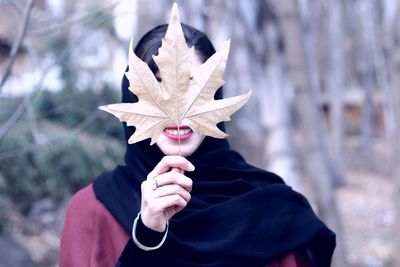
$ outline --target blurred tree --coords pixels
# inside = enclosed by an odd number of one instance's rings
[[[302,7],[297,0],[291,0],[277,3],[275,7],[281,19],[281,25],[286,47],[286,58],[289,70],[289,76],[294,87],[297,100],[297,108],[301,126],[306,151],[305,156],[305,166],[307,175],[313,183],[318,209],[318,213],[325,222],[336,231],[338,241],[338,245],[335,253],[334,262],[335,266],[342,267],[348,266],[345,249],[340,218],[336,205],[333,186],[333,174],[331,170],[327,148],[321,114],[316,97],[318,89],[312,83],[310,77],[310,60],[315,60],[314,50],[311,50],[310,43],[307,39],[310,28],[309,21],[301,15]]]
[[[50,196],[54,200],[60,201],[88,183],[101,171],[112,168],[116,162],[122,162],[123,148],[121,142],[111,141],[115,138],[123,141],[122,126],[115,120],[110,121],[109,117],[97,110],[98,105],[119,101],[118,92],[107,84],[99,90],[92,88],[85,90],[76,88],[76,83],[71,82],[76,73],[64,77],[68,85],[65,89],[57,92],[45,91],[36,95],[32,104],[27,96],[22,96],[24,107],[28,113],[17,113],[18,117],[14,122],[15,127],[8,127],[9,134],[3,136],[0,146],[0,165],[10,167],[1,170],[2,183],[1,190],[5,199],[0,199],[0,209],[12,203],[21,211],[28,211],[33,203],[41,198]],[[8,117],[12,118],[16,112],[10,115],[9,111],[17,108],[18,99],[13,106],[8,103],[8,110],[2,110],[0,118],[4,121]],[[90,143],[84,135],[76,136],[83,130],[94,135]],[[39,143],[31,132],[41,133],[44,139]],[[0,106],[4,106],[10,100],[4,100]],[[69,71],[74,71],[71,67]]]
[[[392,153],[391,163],[392,168],[391,173],[393,177],[393,182],[395,186],[394,200],[396,211],[396,216],[394,228],[394,232],[396,236],[396,241],[394,249],[395,252],[393,256],[393,266],[400,266],[400,254],[396,253],[400,247],[400,163],[400,109],[400,75],[399,77],[400,64],[400,4],[397,4],[396,14],[395,19],[392,25],[390,25],[389,30],[393,37],[387,47],[394,53],[389,56],[390,86],[390,98],[395,117],[393,131],[389,132],[390,144],[392,149],[391,153]]]
[[[4,72],[1,78],[0,83],[0,92],[1,94],[2,89],[8,78],[12,70],[12,68],[16,59],[18,51],[20,48],[24,40],[30,20],[30,17],[34,2],[34,0],[29,0],[26,4],[22,16],[22,22],[19,30],[18,35],[12,47],[9,55],[8,60],[4,69]]]
[[[91,114],[96,113],[96,120],[92,121],[84,130],[95,135],[99,135],[108,136],[123,140],[122,128],[119,122],[115,120],[111,120],[105,113],[97,110],[97,107],[104,104],[119,102],[119,93],[112,87],[106,84],[102,89],[94,91],[94,90],[90,88],[84,90],[70,89],[69,88],[58,92],[45,91],[37,97],[33,103],[35,111],[38,117],[60,124],[68,128],[74,127],[82,122]],[[103,126],[107,124],[107,128]]]
[[[354,34],[356,69],[357,80],[363,92],[362,112],[361,131],[361,140],[360,144],[363,149],[367,151],[371,151],[372,140],[374,135],[372,126],[373,120],[373,108],[372,97],[374,85],[374,70],[371,46],[371,38],[374,36],[371,32],[368,26],[368,21],[373,19],[372,7],[373,9],[372,1],[356,1],[353,3],[347,5],[353,23],[355,28]]]
[[[346,68],[344,44],[345,46],[344,37],[345,33],[342,0],[337,1],[326,1],[328,16],[328,46],[329,44],[328,55],[329,61],[327,74],[327,89],[329,97],[330,117],[331,146],[333,163],[335,167],[333,169],[334,174],[333,181],[335,185],[344,185],[343,147],[344,129],[344,99],[346,82],[345,80]]]

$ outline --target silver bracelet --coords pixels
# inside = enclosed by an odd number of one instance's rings
[[[165,233],[160,243],[157,245],[153,247],[146,246],[139,242],[136,236],[136,231],[137,223],[140,217],[141,212],[140,211],[134,221],[132,232],[132,237],[135,244],[141,249],[147,251],[155,250],[161,247],[165,241],[168,233],[169,222],[167,220],[166,224],[166,228]]]

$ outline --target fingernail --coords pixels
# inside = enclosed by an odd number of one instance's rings
[[[191,163],[189,163],[189,171],[194,171],[195,170],[195,166]]]

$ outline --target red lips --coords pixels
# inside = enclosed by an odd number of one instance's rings
[[[169,125],[171,126],[167,126],[163,131],[163,134],[169,138],[173,140],[178,140],[180,139],[182,141],[186,140],[192,136],[193,134],[193,132],[190,127],[186,125],[181,125],[179,128],[179,132],[178,130],[178,126],[176,125]]]

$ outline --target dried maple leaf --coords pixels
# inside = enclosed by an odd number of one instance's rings
[[[217,138],[225,138],[227,134],[218,129],[216,124],[222,121],[229,121],[231,115],[247,102],[250,97],[251,93],[224,99],[214,100],[215,91],[224,84],[223,76],[229,51],[230,41],[226,41],[220,50],[212,56],[192,74],[191,67],[194,54],[194,49],[187,46],[183,33],[176,3],[174,3],[168,27],[157,56],[152,57],[160,70],[161,82],[158,82],[147,64],[137,57],[132,50],[132,40],[129,49],[129,70],[126,74],[130,84],[129,90],[133,92],[140,100],[136,103],[122,103],[106,105],[99,108],[113,114],[128,125],[137,127],[135,132],[129,139],[127,143],[131,144],[151,137],[151,144],[155,143],[166,126],[173,124],[180,126],[183,119],[196,133],[208,135]]]

